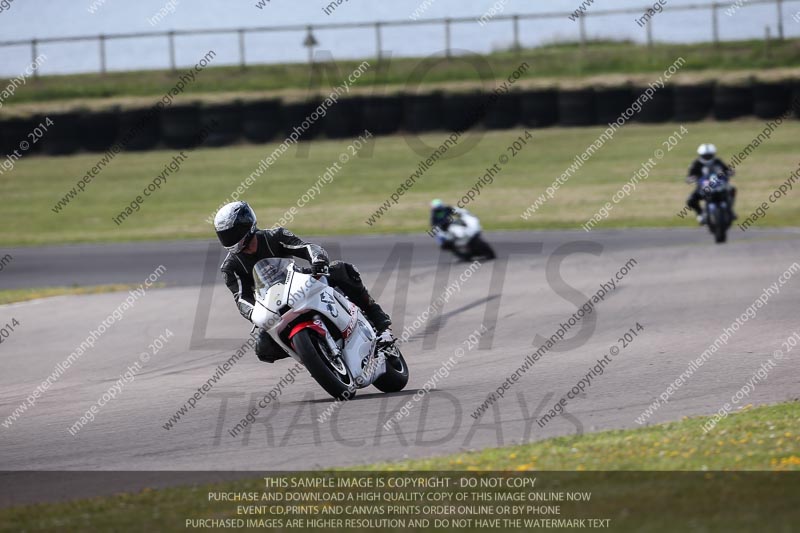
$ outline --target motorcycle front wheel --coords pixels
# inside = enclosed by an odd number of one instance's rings
[[[719,206],[709,214],[709,226],[715,238],[715,242],[719,244],[727,242],[727,232],[729,225],[724,207]]]
[[[475,236],[470,244],[472,257],[482,257],[488,260],[495,259],[496,255],[494,251],[490,245],[484,241],[480,235]]]
[[[408,366],[400,350],[396,346],[392,349],[396,351],[395,355],[386,357],[386,373],[382,375],[373,382],[374,386],[383,392],[398,392],[404,389],[408,382],[409,378]]]
[[[296,334],[292,339],[295,350],[301,357],[304,365],[311,375],[329,395],[338,400],[349,400],[355,396],[357,388],[354,380],[349,370],[340,357],[333,355],[324,340],[320,338],[318,334],[308,329],[304,329]]]

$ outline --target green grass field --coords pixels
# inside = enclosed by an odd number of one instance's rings
[[[137,285],[131,284],[113,284],[109,285],[80,286],[66,287],[49,287],[0,290],[0,305],[4,305],[12,303],[59,296],[72,295],[103,294],[103,293],[127,291],[137,287]],[[162,284],[156,284],[153,286],[165,286]]]
[[[601,471],[684,470],[695,471],[718,470],[800,470],[800,401],[755,408],[748,406],[739,413],[730,415],[705,435],[701,425],[712,417],[694,418],[632,430],[611,431],[568,437],[563,437],[506,448],[489,448],[476,452],[387,464],[373,465],[372,469],[409,471],[420,470],[505,470],[516,471],[539,470]]]
[[[489,449],[474,453],[362,467],[356,470],[427,471],[472,470],[503,471],[541,470],[598,471],[624,470],[709,471],[704,479],[718,478],[717,482],[699,484],[697,477],[675,474],[660,481],[645,481],[642,476],[603,478],[561,477],[561,486],[584,490],[591,486],[599,502],[593,506],[599,516],[615,516],[615,525],[624,525],[623,530],[643,531],[673,531],[674,525],[654,522],[652,512],[663,508],[665,499],[678,519],[697,528],[699,524],[715,524],[714,531],[752,531],[753,523],[778,513],[786,522],[798,509],[788,507],[789,499],[764,498],[762,488],[775,490],[768,477],[753,478],[750,483],[727,486],[726,479],[710,472],[722,470],[760,470],[775,471],[800,470],[800,402],[746,409],[725,419],[708,435],[703,434],[702,425],[707,418],[692,418],[637,430],[613,431],[585,435],[579,438],[563,437],[507,448]],[[0,510],[0,528],[9,531],[172,531],[183,530],[186,517],[236,517],[236,506],[208,503],[207,491],[263,491],[264,481],[258,478],[251,481],[230,482],[199,487],[152,490],[57,504],[44,504]],[[581,510],[566,511],[565,516],[572,516]]]
[[[190,238],[213,238],[213,229],[207,220],[275,147],[246,145],[221,149],[200,149],[190,153],[180,169],[131,216],[120,225],[112,222],[174,157],[174,150],[120,154],[59,214],[51,208],[99,160],[97,153],[60,157],[31,157],[18,162],[15,169],[0,177],[0,195],[4,201],[0,245]],[[468,207],[479,216],[488,230],[517,229],[580,228],[634,173],[681,125],[655,125],[627,125],[601,149],[528,221],[520,216],[601,132],[599,127],[533,130],[533,137]],[[460,141],[460,148],[473,146],[457,157],[437,162],[373,227],[364,223],[431,152],[415,153],[402,135],[376,138],[370,158],[367,148],[344,165],[331,184],[323,186],[316,198],[303,207],[288,226],[300,235],[421,232],[426,230],[429,200],[438,197],[455,204],[502,155],[511,156],[506,148],[524,131],[511,130],[485,133],[474,132]],[[694,227],[695,221],[677,217],[691,188],[682,181],[699,143],[716,142],[724,159],[744,148],[764,126],[755,119],[724,123],[687,123],[688,133],[664,157],[633,193],[616,205],[608,218],[594,229],[634,227]],[[241,196],[256,208],[262,228],[274,225],[344,152],[348,142],[319,141],[291,148]],[[798,167],[797,139],[800,134],[800,121],[787,121],[738,168],[739,201],[736,207],[743,219]],[[800,225],[800,211],[796,207],[796,188],[774,205],[755,227]],[[444,141],[446,133],[424,135],[422,139],[432,147]]]
[[[800,39],[788,39],[783,41],[774,41],[767,47],[762,40],[725,42],[715,46],[709,43],[691,44],[675,44],[657,43],[652,48],[634,43],[601,41],[591,42],[584,50],[577,44],[557,44],[514,52],[498,52],[482,57],[481,62],[489,64],[496,80],[504,79],[524,61],[532,65],[523,78],[529,80],[542,80],[552,84],[577,83],[586,76],[625,75],[661,72],[681,55],[687,60],[680,75],[700,75],[708,79],[724,78],[726,73],[744,71],[769,76],[769,72],[755,72],[765,69],[788,69],[800,67]],[[4,112],[20,104],[82,98],[87,103],[94,99],[115,99],[124,102],[126,97],[161,96],[174,85],[179,74],[187,69],[179,69],[177,73],[168,70],[51,76],[44,76],[19,88]],[[312,74],[309,66],[304,64],[260,65],[241,70],[237,67],[217,67],[213,65],[204,71],[186,89],[187,95],[192,97],[213,94],[222,99],[232,99],[234,93],[259,93],[279,91],[302,94],[308,91]],[[386,85],[401,87],[408,84],[412,73],[423,60],[419,58],[395,58],[379,67],[376,59],[368,59],[372,67],[358,82],[357,86]],[[459,58],[445,61],[438,57],[428,61],[430,66],[421,82],[426,85],[459,82],[478,82],[480,78],[474,62]],[[362,61],[337,61],[337,66],[325,65],[322,86],[327,87],[339,83]]]

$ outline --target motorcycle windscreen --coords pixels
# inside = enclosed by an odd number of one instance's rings
[[[269,258],[258,261],[253,270],[254,281],[256,292],[262,295],[272,286],[276,284],[285,283],[289,269],[293,262],[289,259],[273,258]]]

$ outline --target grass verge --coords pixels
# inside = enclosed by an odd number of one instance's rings
[[[721,421],[713,431],[704,436],[701,426],[708,418],[693,418],[641,429],[614,431],[553,439],[507,448],[489,449],[474,453],[370,466],[370,470],[415,471],[483,470],[491,471],[548,470],[666,470],[800,470],[800,402],[745,409]],[[748,521],[763,519],[766,513],[787,513],[786,502],[772,497],[760,502],[758,491],[764,486],[775,488],[769,478],[754,478],[752,485],[727,485],[728,478],[718,476],[717,488],[720,492],[711,494],[696,477],[678,475],[653,481],[632,471],[632,476],[594,477],[591,481],[577,476],[560,478],[566,487],[594,485],[597,491],[606,493],[599,498],[600,516],[620,515],[633,520],[625,530],[641,531],[645,524],[648,531],[673,531],[673,523],[654,523],[653,504],[660,513],[673,512],[682,520],[692,524],[712,522],[724,530],[747,531],[750,523],[743,523],[734,499],[750,507],[744,512]],[[186,517],[214,516],[218,518],[236,516],[236,506],[228,505],[224,511],[208,502],[207,491],[261,492],[265,482],[260,478],[247,481],[230,482],[197,487],[180,487],[56,504],[43,504],[0,510],[0,521],[9,531],[58,530],[181,531]]]
[[[695,220],[678,216],[691,189],[683,181],[698,144],[714,141],[724,159],[744,149],[765,127],[762,121],[751,119],[723,123],[706,122],[686,124],[687,132],[671,149],[662,144],[680,128],[680,124],[626,125],[585,163],[535,214],[526,220],[520,215],[547,189],[602,132],[601,127],[553,128],[533,131],[533,138],[513,158],[508,146],[524,133],[520,130],[471,132],[461,138],[452,158],[439,160],[417,180],[415,185],[370,225],[366,222],[447,136],[444,132],[421,136],[428,148],[419,148],[419,138],[400,135],[378,138],[345,164],[339,163],[349,141],[317,141],[290,148],[241,195],[256,209],[261,227],[269,227],[285,215],[334,163],[342,168],[285,224],[297,234],[349,234],[422,232],[427,230],[428,204],[433,197],[455,204],[502,156],[510,159],[467,207],[479,216],[487,230],[554,229],[580,229],[631,177],[660,148],[665,154],[644,180],[595,229],[638,227],[695,227]],[[214,237],[209,217],[278,145],[270,144],[189,151],[178,172],[169,175],[166,182],[119,226],[113,221],[174,158],[174,151],[118,154],[59,214],[52,207],[98,162],[98,154],[25,158],[0,180],[0,195],[4,200],[4,223],[0,229],[0,246],[54,243],[100,242]],[[800,121],[786,121],[737,168],[739,193],[737,209],[743,220],[798,168],[796,140],[800,135]],[[800,226],[800,210],[795,209],[797,186],[774,205],[754,226]],[[734,227],[732,238],[741,232]]]
[[[703,471],[736,470],[800,470],[800,401],[755,408],[750,405],[723,420],[706,435],[701,425],[712,417],[693,418],[632,430],[609,431],[579,436],[561,437],[508,448],[491,448],[476,452],[371,466],[377,470],[492,470],[526,471],[531,470],[608,471],[625,470]]]
[[[12,289],[0,290],[0,305],[26,301],[57,296],[72,295],[85,295],[127,291],[138,287],[138,285],[128,284],[109,284],[107,285],[63,287],[54,287],[34,288]]]
[[[524,76],[531,80],[579,79],[587,76],[628,75],[660,72],[681,55],[688,60],[681,72],[696,72],[712,69],[711,79],[724,78],[724,72],[794,67],[800,66],[800,38],[773,42],[767,47],[762,40],[724,42],[716,46],[709,43],[683,44],[657,43],[653,47],[629,42],[597,41],[583,49],[577,44],[556,44],[518,52],[499,52],[482,56],[498,79],[503,79],[526,60],[532,66]],[[76,99],[84,100],[150,96],[159,98],[175,84],[177,74],[168,70],[44,76],[18,89],[11,106],[24,103]],[[301,94],[309,90],[310,80],[320,78],[305,64],[254,65],[243,70],[237,67],[215,67],[204,70],[186,89],[187,96],[219,94],[230,100],[230,93],[284,91]],[[359,80],[358,86],[389,85],[408,85],[414,71],[425,61],[429,64],[421,83],[430,84],[481,81],[474,62],[458,58],[446,60],[437,57],[432,59],[408,58],[394,58],[379,69],[373,68]],[[338,84],[362,61],[339,61],[331,72],[331,64],[324,64],[323,85]],[[374,65],[378,64],[376,59],[368,59]]]

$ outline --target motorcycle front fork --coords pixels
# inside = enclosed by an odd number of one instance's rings
[[[325,331],[325,341],[329,348],[332,354],[336,357],[341,357],[341,350],[331,335],[323,320],[319,315],[314,315],[314,323]]]

